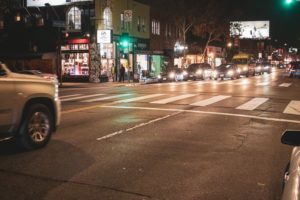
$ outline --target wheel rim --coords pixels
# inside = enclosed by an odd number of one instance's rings
[[[33,141],[33,142],[38,143],[43,142],[47,137],[49,133],[50,127],[50,121],[47,115],[41,112],[35,112],[32,116],[29,121],[28,128],[28,133],[29,135]]]

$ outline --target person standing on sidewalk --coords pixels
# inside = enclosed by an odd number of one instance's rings
[[[125,66],[124,68],[123,64],[121,64],[120,71],[120,75],[119,82],[122,82],[120,81],[124,82],[125,76]]]
[[[115,73],[115,68],[113,64],[111,68],[111,73],[112,81],[115,82],[115,75],[116,71]]]

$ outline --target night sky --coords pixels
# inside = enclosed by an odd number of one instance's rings
[[[227,5],[234,9],[241,11],[241,15],[237,20],[270,20],[271,31],[270,36],[273,41],[278,40],[278,45],[282,45],[286,42],[289,46],[300,47],[300,2],[296,2],[288,6],[285,4],[285,0],[233,0],[229,0]]]

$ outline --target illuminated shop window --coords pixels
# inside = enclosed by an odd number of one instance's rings
[[[67,14],[67,18],[68,30],[81,30],[81,10],[77,7],[72,7]]]

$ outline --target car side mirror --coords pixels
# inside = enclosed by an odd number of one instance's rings
[[[4,76],[8,74],[7,73],[4,69],[0,69],[0,76]]]
[[[282,135],[281,140],[282,144],[284,144],[292,146],[300,146],[300,130],[286,130]]]

